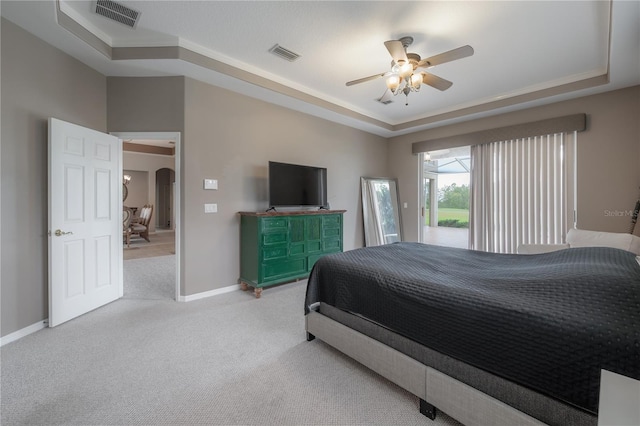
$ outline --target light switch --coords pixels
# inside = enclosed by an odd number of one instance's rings
[[[404,202],[403,206],[405,209],[408,208],[408,203],[406,202]]]
[[[208,203],[204,205],[204,209],[205,213],[216,213],[217,211],[217,204],[213,203]]]
[[[215,179],[204,179],[204,189],[207,190],[217,190],[218,188],[218,181]]]

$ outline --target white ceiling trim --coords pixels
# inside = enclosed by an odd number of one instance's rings
[[[431,112],[428,116],[391,123],[378,116],[361,110],[350,104],[328,97],[320,92],[259,69],[256,67],[220,54],[202,46],[180,37],[164,37],[146,40],[142,47],[140,41],[133,43],[119,43],[115,46],[112,38],[100,30],[63,1],[57,0],[57,24],[68,30],[111,60],[181,60],[271,91],[277,94],[310,104],[313,108],[326,109],[330,115],[344,115],[361,123],[358,127],[382,136],[390,136],[400,131],[404,133],[418,130],[443,119],[452,120],[459,119],[473,112],[474,114],[485,113],[518,104],[524,100],[532,101],[604,84],[609,81],[609,73],[611,49],[612,2],[609,6],[608,27],[608,42],[606,56],[606,69],[582,73],[524,88],[503,94],[452,106],[448,108]],[[107,48],[94,40],[87,40],[91,35],[105,44]],[[69,20],[81,27],[84,31],[71,27]],[[153,48],[165,48],[159,51]],[[332,120],[340,122],[345,120]]]
[[[457,104],[447,108],[436,110],[428,117],[418,119],[401,123],[396,123],[393,130],[397,130],[406,126],[418,125],[417,123],[427,121],[431,119],[454,113],[457,111],[472,109],[483,106],[487,106],[498,101],[505,102],[512,100],[518,99],[518,104],[523,96],[530,95],[534,95],[540,92],[547,92],[556,88],[560,89],[563,86],[574,85],[572,84],[595,79],[599,80],[588,83],[588,87],[604,84],[608,81],[606,70],[600,70],[593,72],[587,72],[564,78],[526,87],[518,90],[465,103]],[[566,90],[571,91],[576,89]],[[506,105],[502,104],[501,107]]]
[[[63,13],[90,32],[96,37],[108,45],[113,47],[113,39],[107,34],[94,25],[86,19],[74,9],[66,5],[65,1],[56,0],[57,6],[57,10]]]

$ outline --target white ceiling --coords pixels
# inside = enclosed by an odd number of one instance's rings
[[[310,97],[279,93],[201,66],[181,60],[111,60],[59,25],[56,19],[56,1],[2,1],[1,10],[3,16],[108,76],[186,75],[242,93],[384,136],[398,135],[442,124],[640,84],[640,1],[499,1],[349,2],[281,1],[121,1],[125,5],[142,12],[137,27],[132,29],[92,13],[92,1],[60,1],[60,10],[112,47],[180,46],[265,78]],[[375,102],[386,90],[383,78],[346,88],[345,82],[389,70],[391,58],[382,42],[410,34],[415,40],[407,51],[420,54],[424,58],[468,44],[476,51],[473,56],[434,67],[428,71],[455,83],[450,89],[442,92],[427,86],[409,96],[407,107],[403,95],[398,95],[389,106]],[[536,92],[608,73],[611,83],[540,99]],[[275,43],[302,55],[296,62],[288,62],[268,52]],[[508,106],[511,97],[532,93],[535,100]],[[496,100],[506,100],[506,104],[496,105]],[[466,114],[472,106],[474,115]]]

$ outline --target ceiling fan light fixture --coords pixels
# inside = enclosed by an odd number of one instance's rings
[[[400,76],[399,76],[395,74],[391,74],[386,80],[386,84],[389,90],[390,90],[395,94],[400,84]]]
[[[413,67],[411,63],[409,62],[405,62],[400,65],[399,70],[400,77],[403,79],[410,77],[413,71]]]
[[[421,73],[418,73],[411,75],[410,83],[412,88],[417,92],[420,88],[422,81],[423,78]]]
[[[347,82],[346,86],[362,83],[382,77],[386,77],[386,85],[388,90],[381,99],[388,99],[387,93],[394,95],[402,93],[407,97],[406,105],[408,105],[408,96],[411,92],[418,92],[423,84],[430,86],[441,91],[449,89],[453,83],[436,75],[421,71],[416,71],[420,68],[426,68],[460,59],[473,55],[474,51],[472,47],[467,45],[424,59],[419,54],[407,52],[407,47],[413,43],[413,37],[407,36],[397,40],[387,40],[384,44],[392,58],[390,74],[383,72],[367,77]]]

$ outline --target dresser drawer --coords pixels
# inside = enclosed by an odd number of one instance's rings
[[[282,259],[288,257],[288,248],[286,243],[275,246],[266,247],[262,249],[262,260],[265,261],[277,259]]]
[[[263,218],[261,222],[262,222],[262,230],[266,232],[273,230],[280,230],[288,228],[288,218],[284,217],[274,217],[272,218]]]
[[[324,240],[323,243],[323,252],[327,253],[325,252],[341,251],[341,239],[338,237],[334,238],[329,238]]]
[[[288,234],[285,230],[281,232],[276,232],[266,233],[262,234],[262,245],[265,246],[270,246],[268,245],[287,243],[288,241]]]
[[[323,237],[324,239],[329,238],[339,238],[341,234],[341,229],[339,228],[324,228],[323,231]]]
[[[272,261],[263,263],[262,268],[262,274],[264,281],[267,281],[284,277],[291,276],[304,275],[307,270],[307,259],[303,257],[303,258],[281,261]]]
[[[305,253],[307,252],[305,243],[301,243],[291,243],[289,247],[289,255],[294,256],[307,254]]]
[[[309,253],[313,253],[322,251],[322,242],[319,240],[315,241],[308,241],[307,244],[307,252]]]
[[[324,217],[323,218],[323,226],[325,229],[328,228],[339,228],[341,224],[341,219],[342,219],[340,215],[328,215]]]

